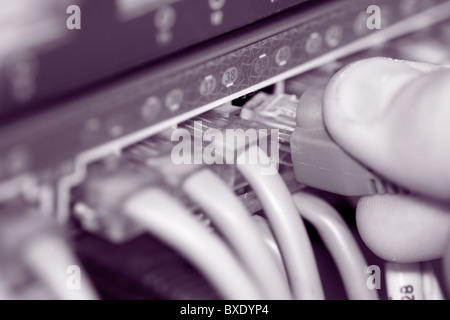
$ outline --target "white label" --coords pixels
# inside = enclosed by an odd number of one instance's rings
[[[237,68],[233,67],[231,67],[225,71],[222,77],[222,84],[227,87],[229,87],[236,83],[236,82],[238,79],[239,73]]]

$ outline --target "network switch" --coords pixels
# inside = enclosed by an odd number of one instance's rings
[[[406,296],[393,285],[380,287],[377,282],[364,281],[386,262],[358,235],[355,196],[382,195],[412,197],[415,191],[394,183],[351,155],[332,138],[322,116],[323,92],[338,72],[355,61],[381,56],[444,65],[449,65],[450,2],[445,0],[418,1],[356,0],[322,1],[291,0],[267,1],[183,1],[120,1],[50,5],[54,9],[74,5],[82,9],[82,28],[66,31],[75,35],[57,48],[50,46],[34,55],[17,55],[0,62],[0,223],[0,298],[19,299],[264,299],[386,299]],[[434,258],[432,262],[414,265],[416,276],[423,276],[424,298],[447,298],[441,261]],[[25,89],[11,85],[11,71],[31,71],[39,64],[39,72],[31,95],[18,99],[16,89]],[[54,267],[38,257],[56,251]],[[382,24],[367,25],[378,8]],[[404,270],[395,266],[388,272],[391,280]],[[73,274],[84,274],[82,290]],[[64,275],[54,271],[65,266]],[[0,59],[7,49],[0,47]],[[95,20],[101,12],[105,19]]]

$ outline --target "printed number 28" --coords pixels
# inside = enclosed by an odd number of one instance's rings
[[[405,295],[400,299],[405,300],[413,300],[415,299],[413,294],[414,290],[414,287],[410,285],[406,285],[408,286],[403,286],[400,288],[400,292]]]

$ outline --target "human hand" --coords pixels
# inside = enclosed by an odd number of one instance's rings
[[[388,195],[365,197],[359,201],[357,209],[357,222],[359,231],[364,241],[373,252],[385,260],[400,262],[415,262],[441,258],[447,246],[450,234],[450,68],[422,63],[401,61],[384,58],[372,58],[354,63],[341,70],[330,82],[325,90],[324,101],[324,118],[327,129],[336,142],[357,159],[385,178],[411,191],[411,195]]]

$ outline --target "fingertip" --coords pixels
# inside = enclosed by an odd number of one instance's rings
[[[450,209],[446,206],[408,195],[385,195],[362,198],[358,204],[356,218],[358,230],[365,244],[378,256],[384,260],[403,263],[408,263],[432,260],[442,257],[446,248],[450,230]]]
[[[380,121],[389,111],[389,102],[400,88],[413,79],[417,78],[422,72],[394,59],[378,57],[355,62],[347,66],[337,73],[330,81],[324,93],[324,121],[328,130],[335,141],[343,148],[365,164],[371,166],[373,162],[378,163],[386,163],[387,147],[384,143],[388,132],[378,125]]]
[[[356,124],[360,123],[367,124],[374,122],[384,115],[387,110],[390,101],[405,84],[422,74],[420,68],[413,67],[409,63],[389,58],[378,57],[362,60],[352,63],[342,69],[329,81],[324,94],[324,111],[326,118],[326,124],[333,128],[334,121],[344,121]]]

